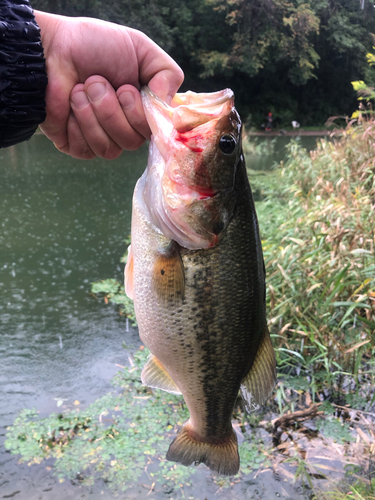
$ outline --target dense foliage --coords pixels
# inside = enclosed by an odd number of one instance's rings
[[[373,150],[375,134],[375,122],[365,121],[362,126],[349,127],[339,140],[321,141],[316,151],[309,154],[295,143],[290,145],[290,160],[275,172],[273,182],[266,190],[268,197],[259,208],[259,215],[268,280],[268,317],[277,349],[279,372],[306,376],[314,397],[327,398],[339,404],[351,403],[358,407],[369,407],[374,403],[375,303],[375,169]]]
[[[372,35],[375,31],[375,10],[373,0],[236,0],[178,0],[171,2],[164,0],[116,0],[109,4],[101,0],[33,0],[33,7],[61,14],[97,17],[137,28],[145,32],[173,56],[182,67],[186,75],[184,87],[199,91],[216,90],[225,86],[233,88],[237,97],[237,104],[243,116],[248,115],[253,126],[259,127],[270,109],[274,113],[276,125],[288,125],[296,118],[303,126],[322,124],[330,115],[349,114],[356,108],[355,94],[349,82],[364,79],[369,71],[365,58],[373,44]]]

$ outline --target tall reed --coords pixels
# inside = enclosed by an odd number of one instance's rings
[[[256,188],[262,187],[266,197],[259,208],[259,215],[267,274],[267,292],[269,322],[277,353],[279,368],[283,373],[307,375],[314,395],[342,401],[342,395],[346,393],[345,402],[358,398],[363,405],[373,403],[375,398],[372,394],[374,378],[375,328],[375,121],[367,121],[361,126],[347,128],[340,137],[320,140],[315,151],[308,153],[295,141],[289,145],[289,159],[276,170],[268,187],[263,186],[259,176],[255,180]]]

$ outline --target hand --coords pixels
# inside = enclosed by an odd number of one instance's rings
[[[36,20],[40,27],[47,67],[48,81],[46,96],[46,120],[40,127],[47,137],[51,139],[59,150],[76,158],[89,159],[98,156],[108,159],[113,159],[119,156],[123,149],[132,150],[137,149],[151,134],[144,114],[139,89],[146,84],[161,98],[169,103],[183,81],[183,74],[180,68],[165,52],[143,33],[126,27],[98,20],[85,18],[71,18],[35,11]]]

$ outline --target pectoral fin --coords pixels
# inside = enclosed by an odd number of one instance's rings
[[[142,371],[141,378],[143,384],[149,387],[160,389],[173,394],[181,394],[181,392],[175,383],[170,376],[166,371],[162,363],[152,354],[148,361],[144,367]]]
[[[246,409],[250,412],[259,408],[259,405],[263,404],[271,394],[276,382],[276,363],[274,351],[272,345],[268,328],[266,327],[263,334],[254,362],[249,372],[242,382],[241,387],[241,393],[246,405]]]
[[[166,302],[170,302],[175,305],[177,301],[181,301],[184,295],[185,281],[184,268],[180,253],[180,247],[175,241],[171,241],[167,248],[159,253],[155,261],[153,272],[152,285],[159,297]]]
[[[134,264],[134,260],[133,255],[131,249],[131,245],[129,245],[128,250],[128,257],[125,268],[124,272],[125,290],[126,293],[128,297],[132,300],[134,300],[134,282],[133,278]]]

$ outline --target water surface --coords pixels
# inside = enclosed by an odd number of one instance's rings
[[[107,390],[111,379],[118,368],[116,364],[126,364],[127,356],[125,349],[120,349],[124,340],[131,345],[139,345],[137,331],[126,332],[124,323],[112,307],[103,307],[89,294],[91,281],[107,278],[122,279],[123,269],[119,261],[126,248],[124,238],[130,233],[131,198],[136,181],[143,171],[147,157],[147,146],[134,153],[124,153],[120,159],[110,162],[98,159],[86,162],[72,159],[58,152],[44,136],[36,136],[30,141],[0,152],[0,422],[1,445],[4,438],[6,427],[11,424],[20,408],[36,407],[42,414],[57,410],[57,400],[62,399],[68,403],[78,400],[85,405]],[[20,490],[19,499],[26,490],[37,492],[33,468],[15,466],[17,459],[0,447],[0,498]]]
[[[0,457],[0,498],[61,500],[75,498],[112,498],[104,483],[83,489],[70,483],[60,484],[45,462],[37,466],[17,465],[17,457],[5,451],[3,445],[6,429],[14,420],[20,409],[36,407],[42,416],[58,409],[58,402],[71,407],[77,400],[83,407],[110,389],[110,381],[120,365],[127,365],[127,351],[121,347],[124,341],[135,348],[139,345],[138,332],[131,328],[126,332],[125,323],[113,307],[98,303],[90,293],[91,282],[107,278],[122,280],[123,268],[119,261],[126,249],[125,239],[130,233],[131,199],[135,183],[145,167],[147,159],[147,145],[136,152],[124,153],[119,159],[110,162],[98,159],[89,161],[74,160],[58,152],[45,137],[38,135],[28,142],[0,151]],[[257,481],[245,485],[244,498],[266,498],[267,491],[282,498],[301,498],[290,485],[278,485],[277,480],[264,474]],[[279,138],[273,154],[250,158],[252,168],[265,169],[283,158],[286,138]],[[197,487],[197,499],[211,496]],[[156,498],[145,491],[143,498]]]

